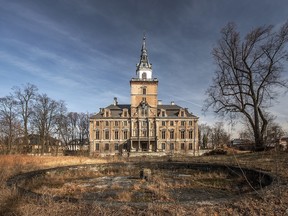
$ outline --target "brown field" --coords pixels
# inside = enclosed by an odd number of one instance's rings
[[[254,193],[240,195],[237,200],[223,202],[218,204],[206,203],[192,205],[170,204],[149,204],[145,207],[130,206],[124,203],[132,198],[129,191],[118,194],[120,201],[123,201],[123,205],[114,206],[109,204],[105,205],[81,202],[79,203],[56,202],[49,198],[45,198],[38,200],[22,195],[18,194],[16,190],[11,189],[6,186],[6,181],[9,177],[18,173],[47,168],[70,165],[102,163],[122,161],[125,159],[110,158],[102,159],[83,157],[63,157],[41,156],[9,155],[0,155],[0,215],[35,215],[39,216],[44,215],[234,215],[288,215],[288,152],[279,152],[272,150],[268,152],[248,153],[237,154],[230,151],[228,155],[204,156],[191,158],[177,157],[171,159],[192,162],[199,162],[235,165],[243,167],[260,169],[271,173],[275,178],[273,185]],[[159,197],[165,198],[166,194],[160,194]],[[142,158],[140,160],[152,160],[154,159]],[[137,190],[137,184],[134,189]]]

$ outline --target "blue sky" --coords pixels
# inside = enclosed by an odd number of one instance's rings
[[[220,36],[220,30],[230,21],[235,22],[243,35],[254,27],[265,24],[282,25],[287,19],[288,1],[284,0],[183,0],[177,1],[171,0],[53,0],[0,0],[0,97],[8,95],[13,86],[20,86],[29,82],[36,85],[41,93],[45,93],[53,99],[65,101],[69,111],[96,113],[100,107],[105,107],[113,103],[113,98],[117,97],[119,103],[130,104],[130,79],[135,76],[136,64],[139,60],[143,33],[146,32],[149,59],[153,66],[153,76],[159,79],[158,97],[165,105],[174,100],[177,105],[189,108],[189,111],[200,117],[200,123],[212,123],[216,121],[211,112],[204,115],[201,110],[206,90],[211,82],[215,69],[211,52]],[[270,110],[286,128],[288,123],[288,94],[280,97],[278,103]]]

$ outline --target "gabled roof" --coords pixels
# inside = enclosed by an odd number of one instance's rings
[[[107,107],[106,108],[106,109],[115,110],[120,110],[118,109],[122,110],[126,108],[126,109],[130,109],[131,106],[128,104],[118,104],[116,105],[112,104]]]
[[[131,105],[127,104],[111,104],[102,110],[98,113],[90,117],[92,119],[106,118],[107,117],[103,117],[104,111],[104,109],[106,109],[110,111],[110,118],[121,117],[121,115],[124,109],[127,109],[130,114],[130,111]],[[189,113],[188,109],[181,107],[175,104],[173,105],[159,105],[157,106],[158,112],[158,116],[160,116],[159,114],[161,110],[165,110],[167,116],[165,117],[172,118],[177,118],[181,109],[185,111],[186,117],[193,118],[198,118],[198,117],[190,113]]]
[[[130,111],[130,107],[132,107],[128,104],[118,104],[116,105],[112,104],[103,109],[109,109],[111,113],[110,117],[120,117],[124,109],[128,109],[128,113]],[[106,118],[104,117],[103,117],[104,111],[104,110],[103,111],[101,110],[100,112],[96,114],[91,116],[90,119],[98,118]]]
[[[161,109],[165,110],[166,112],[167,117],[178,117],[179,115],[179,113],[181,109],[184,110],[187,117],[192,117],[196,118],[198,117],[188,112],[188,109],[181,107],[175,104],[173,105],[158,105],[158,111],[159,113]]]

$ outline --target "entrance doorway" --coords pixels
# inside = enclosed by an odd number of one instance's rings
[[[147,142],[141,142],[141,147],[142,151],[148,151],[148,146]]]

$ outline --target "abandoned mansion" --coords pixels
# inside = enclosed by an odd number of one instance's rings
[[[198,117],[190,113],[187,108],[183,108],[177,105],[173,102],[167,105],[158,100],[158,79],[153,77],[152,70],[152,66],[149,61],[146,45],[146,40],[144,36],[142,46],[140,60],[136,67],[136,77],[130,79],[130,104],[122,104],[118,103],[117,98],[114,98],[113,104],[101,109],[98,113],[90,117],[90,155],[119,155],[123,154],[136,155],[151,155],[182,154],[197,155],[199,150],[198,137]]]

